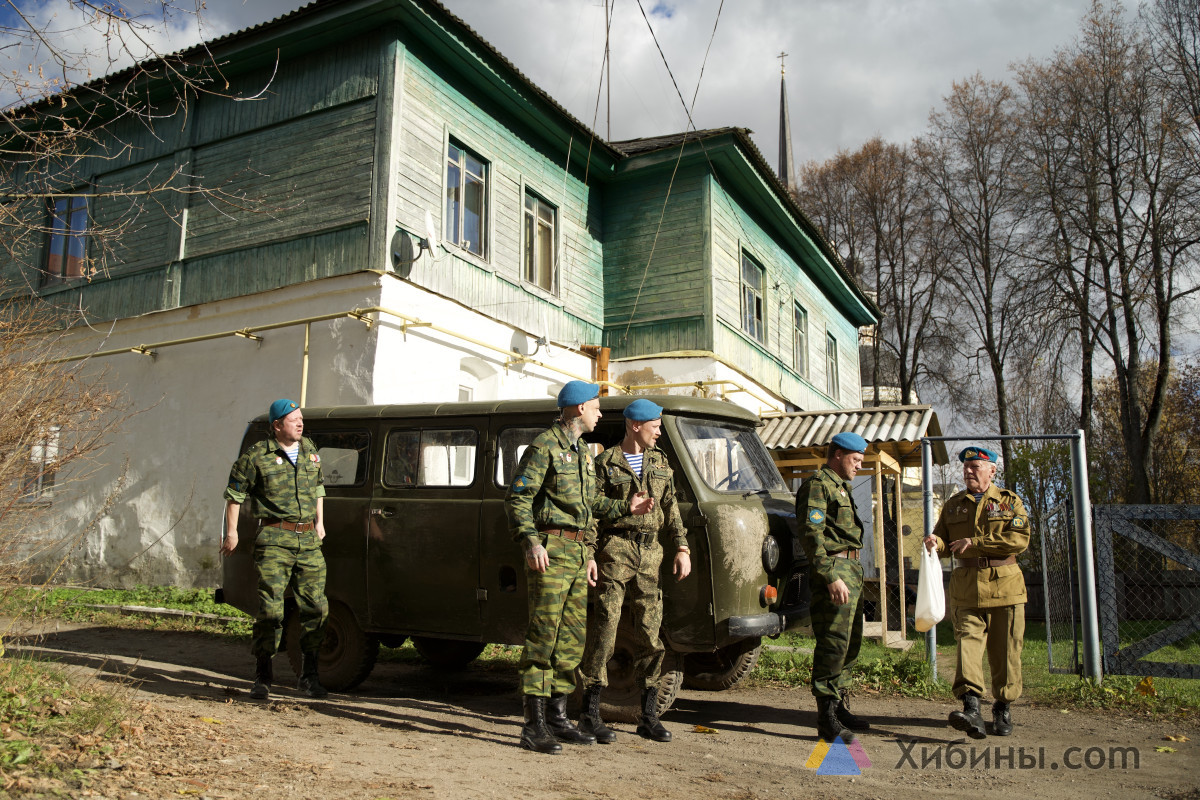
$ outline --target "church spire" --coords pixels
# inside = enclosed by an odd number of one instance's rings
[[[779,139],[779,155],[778,176],[790,193],[797,190],[791,140],[790,120],[788,111],[784,59],[789,55],[785,52],[781,52],[778,57],[781,62],[780,126]]]

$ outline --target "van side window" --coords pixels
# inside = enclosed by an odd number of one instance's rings
[[[506,488],[510,482],[518,464],[528,445],[541,433],[545,431],[546,427],[528,427],[526,428],[509,428],[501,431],[498,437],[496,469],[495,474],[495,482],[498,487]]]
[[[473,483],[479,433],[472,429],[458,430],[393,431],[388,435],[384,468],[384,484],[390,487],[435,486],[467,486]]]
[[[364,484],[367,472],[369,436],[366,431],[350,431],[320,432],[304,431],[317,448],[325,487],[343,487],[360,486]]]

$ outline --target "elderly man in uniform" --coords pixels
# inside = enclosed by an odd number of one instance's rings
[[[252,630],[251,650],[256,660],[255,680],[250,697],[267,700],[273,680],[272,661],[280,646],[284,612],[284,594],[290,586],[296,601],[301,632],[302,669],[298,688],[309,697],[322,698],[328,695],[318,678],[318,653],[329,608],[325,595],[326,567],[320,545],[325,536],[323,521],[323,498],[325,494],[319,456],[312,440],[303,437],[303,414],[295,402],[282,398],[269,406],[270,436],[249,448],[233,465],[224,495],[227,502],[223,555],[229,556],[238,546],[237,526],[241,507],[249,498],[251,515],[259,520],[260,528],[254,544],[253,557],[258,577],[259,607]]]
[[[582,656],[586,629],[587,586],[596,584],[597,568],[594,558],[594,518],[614,519],[649,513],[654,501],[642,494],[626,500],[610,500],[600,492],[593,459],[581,435],[592,431],[601,417],[597,385],[570,380],[558,394],[559,419],[529,445],[521,457],[505,499],[511,533],[524,549],[530,614],[519,670],[525,711],[520,746],[541,753],[560,753],[560,741],[582,744],[595,743],[595,736],[581,731],[566,718],[566,698],[575,688],[575,670]]]
[[[815,639],[812,676],[812,691],[818,706],[817,729],[819,737],[829,743],[839,736],[846,745],[854,741],[854,731],[869,730],[869,723],[851,713],[846,700],[851,671],[860,651],[863,623],[863,569],[858,559],[863,537],[863,527],[854,503],[850,481],[861,466],[868,442],[852,431],[834,435],[827,449],[826,463],[801,485],[797,493],[796,508],[802,546],[808,558],[811,593],[811,618]]]
[[[603,723],[600,713],[600,698],[607,681],[607,662],[612,656],[624,601],[629,599],[634,635],[634,675],[642,690],[642,717],[636,731],[641,737],[665,743],[673,737],[658,719],[657,703],[661,668],[665,650],[658,633],[662,622],[662,600],[658,578],[665,551],[659,541],[660,532],[667,532],[674,555],[672,570],[679,581],[692,571],[685,529],[676,503],[673,473],[663,452],[654,447],[661,433],[662,408],[647,398],[638,398],[625,407],[625,435],[619,446],[611,447],[597,458],[596,464],[603,492],[613,500],[628,501],[637,493],[645,493],[656,502],[652,513],[619,517],[601,528],[596,559],[599,567],[599,589],[581,669],[585,689],[580,728],[604,744],[615,742],[615,733]]]
[[[984,693],[982,659],[986,650],[990,666],[993,698],[993,734],[1007,737],[1013,731],[1009,705],[1022,694],[1021,656],[1023,645],[1026,586],[1015,557],[1027,549],[1029,542],[1028,518],[1021,499],[1014,493],[993,484],[998,456],[992,451],[974,445],[959,452],[966,489],[947,500],[932,534],[924,539],[927,549],[937,549],[939,556],[954,555],[954,565],[949,588],[950,609],[957,645],[957,666],[952,692],[963,701],[963,709],[949,714],[950,725],[976,739],[987,738],[979,701]]]

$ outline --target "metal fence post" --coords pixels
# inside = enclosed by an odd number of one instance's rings
[[[922,438],[921,443],[922,477],[922,489],[924,526],[924,537],[932,535],[934,523],[933,519],[932,460],[932,442],[927,438]],[[936,624],[926,634],[926,641],[927,659],[930,667],[932,679],[937,681]],[[923,539],[920,547],[924,547]]]
[[[1092,521],[1084,431],[1080,428],[1071,440],[1072,490],[1076,532],[1079,594],[1081,605],[1084,676],[1098,683],[1102,681],[1102,666],[1099,633],[1096,578],[1092,542]]]

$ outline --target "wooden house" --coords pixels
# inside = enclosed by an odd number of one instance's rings
[[[86,543],[73,573],[110,582],[212,585],[216,581],[221,492],[246,422],[283,395],[311,406],[552,396],[571,377],[610,381],[609,391],[693,392],[726,398],[760,412],[857,406],[860,394],[856,329],[877,322],[878,313],[786,191],[742,128],[730,128],[622,142],[605,142],[524,77],[508,60],[435,0],[317,0],[283,17],[206,43],[240,101],[202,93],[149,129],[132,120],[112,133],[129,146],[68,176],[76,196],[47,204],[48,233],[0,266],[0,282],[9,295],[31,292],[83,315],[63,336],[54,356],[102,366],[139,409],[82,495],[61,501],[67,519],[90,519],[120,475],[124,488]],[[137,184],[168,174],[181,190],[145,204],[102,261],[88,228],[129,213],[130,198],[105,193],[103,188]],[[225,201],[195,188],[220,186]]]

